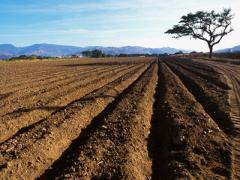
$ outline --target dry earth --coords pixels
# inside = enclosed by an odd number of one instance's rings
[[[162,59],[148,58],[78,59],[74,60],[0,63],[0,179],[144,179],[240,179],[240,65],[209,61],[200,59],[194,60],[171,57]]]

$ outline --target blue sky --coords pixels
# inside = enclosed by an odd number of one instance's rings
[[[172,47],[186,49],[191,49],[205,51],[207,50],[205,43],[187,38],[176,40],[163,33],[178,22],[181,16],[190,12],[194,12],[198,10],[209,10],[213,9],[219,11],[223,8],[232,8],[235,17],[233,23],[235,31],[224,39],[221,44],[216,47],[217,49],[222,48],[235,46],[240,44],[240,0],[166,0],[88,0],[0,0],[0,20],[1,24],[0,33],[0,43],[11,43],[17,46],[23,46],[38,43],[48,43],[72,45],[83,46],[95,45],[110,46],[115,46],[136,45],[148,47]]]

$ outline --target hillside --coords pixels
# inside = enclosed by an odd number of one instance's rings
[[[231,53],[240,52],[240,45],[236,46],[235,46],[231,48],[229,48],[218,50],[215,52],[220,53]]]
[[[28,55],[47,56],[54,57],[61,56],[65,56],[77,54],[81,53],[82,51],[89,50],[99,49],[100,50],[106,54],[114,55],[125,54],[162,54],[166,53],[171,54],[175,53],[179,51],[179,49],[172,48],[168,47],[158,48],[146,48],[138,46],[111,47],[93,46],[85,47],[69,46],[50,44],[35,44],[30,46],[22,47],[16,47],[10,44],[4,44],[0,45],[0,58],[4,59],[9,58],[16,56],[23,55]],[[186,53],[187,51],[182,50]]]

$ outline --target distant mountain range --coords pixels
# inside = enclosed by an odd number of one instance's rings
[[[216,51],[218,53],[229,53],[240,52],[240,45],[239,45],[237,46],[236,46],[232,48],[221,49]]]
[[[24,55],[30,55],[45,56],[56,57],[63,56],[67,56],[79,54],[83,51],[89,50],[93,50],[97,49],[100,50],[106,54],[114,55],[125,54],[165,54],[163,53],[173,54],[179,51],[181,50],[178,49],[168,47],[158,48],[146,48],[138,46],[134,46],[114,47],[109,47],[95,46],[83,47],[69,46],[50,44],[35,44],[30,46],[22,47],[17,47],[11,44],[0,44],[0,59],[5,59],[17,56]],[[186,52],[190,52],[185,50],[182,50],[181,51]]]

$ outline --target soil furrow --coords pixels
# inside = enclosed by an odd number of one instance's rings
[[[0,179],[117,179],[138,179],[142,180],[175,179],[240,179],[240,68],[236,65],[207,60],[180,58],[176,55],[157,59],[155,58],[83,58],[53,61],[28,61],[0,63]]]
[[[47,82],[43,84],[40,83],[36,86],[34,86],[34,82],[31,87],[27,87],[23,89],[13,93],[12,97],[11,97],[0,103],[0,108],[4,108],[5,106],[9,105],[14,107],[14,103],[19,103],[23,105],[25,101],[30,101],[27,99],[31,99],[32,104],[33,103],[40,100],[35,97],[45,96],[43,95],[48,94],[59,90],[60,86],[61,87],[69,86],[69,88],[72,86],[77,85],[79,82],[86,81],[90,78],[92,78],[95,73],[97,76],[107,72],[111,70],[114,70],[114,68],[109,67],[107,68],[99,69],[93,70],[95,69],[89,71],[78,74],[73,75],[73,77],[64,76],[59,80],[51,82]]]
[[[146,62],[152,58],[147,58],[142,61],[139,58],[138,62],[135,62],[136,58],[130,58],[120,62],[119,60],[113,59],[112,58],[112,62],[108,60],[102,59],[97,60],[95,59],[90,59],[86,60],[86,59],[77,60],[57,61],[51,61],[33,62],[29,61],[18,63],[19,62],[13,63],[11,63],[1,64],[0,70],[0,75],[2,77],[0,80],[1,83],[4,79],[4,86],[11,84],[14,80],[18,82],[23,80],[24,81],[28,80],[30,76],[31,77],[31,81],[34,77],[40,78],[38,77],[45,76],[49,76],[49,74],[58,73],[62,73],[60,72],[66,73],[69,71],[75,70],[79,70],[90,67],[113,66],[125,65],[136,64],[141,63],[145,61]]]
[[[43,72],[37,72],[31,74],[33,75],[27,75],[26,78],[22,77],[21,79],[21,74],[19,78],[20,79],[12,77],[14,78],[11,79],[11,78],[5,80],[0,87],[4,87],[1,90],[1,92],[6,91],[6,92],[10,90],[15,91],[20,90],[25,87],[24,86],[24,85],[31,84],[36,82],[40,82],[44,80],[50,80],[57,77],[61,76],[65,74],[65,75],[72,72],[76,72],[87,69],[87,67],[86,67],[78,70],[67,69],[63,70],[56,69],[58,70],[56,70],[50,69],[43,74]],[[7,84],[6,86],[6,82],[8,82]],[[23,88],[22,86],[23,84]],[[89,68],[90,70],[90,67]]]
[[[199,69],[205,73],[211,73],[209,74],[214,73],[216,72],[211,68],[213,67],[209,66],[208,66],[201,62],[197,62],[193,60],[190,59],[190,62],[187,62],[187,66],[188,65],[195,68],[195,69]]]
[[[150,69],[143,74],[119,96],[115,99],[113,103],[109,104],[101,114],[93,119],[91,124],[85,129],[58,161],[57,160],[51,169],[45,172],[39,179],[63,179],[67,177],[71,179],[112,179],[116,178],[121,179],[148,179],[151,174],[151,162],[148,156],[147,147],[147,138],[149,133],[150,123],[152,113],[153,95],[157,80],[156,65],[152,65]]]
[[[111,67],[107,68],[102,68],[96,69],[94,68],[90,69],[86,69],[86,71],[78,73],[80,72],[75,72],[71,74],[63,74],[62,76],[58,77],[52,77],[48,79],[43,79],[39,82],[40,81],[33,81],[36,83],[30,83],[32,84],[24,83],[26,84],[25,86],[20,88],[12,93],[12,96],[6,99],[0,103],[0,108],[4,107],[7,104],[16,102],[45,92],[48,92],[55,89],[61,87],[59,86],[64,86],[72,83],[78,80],[84,79],[85,78],[89,76],[92,72],[96,72],[105,70],[106,69],[110,69]]]
[[[53,112],[61,108],[71,102],[82,97],[90,92],[95,89],[97,89],[103,85],[108,83],[128,72],[136,68],[138,68],[138,66],[129,69],[128,67],[120,70],[109,72],[109,74],[103,77],[101,77],[95,80],[90,83],[86,84],[79,89],[75,89],[76,93],[71,93],[68,95],[64,95],[63,97],[59,97],[54,100],[54,99],[47,104],[43,106],[41,106],[37,108],[30,109],[30,111],[23,112],[20,116],[15,117],[13,116],[9,116],[11,117],[5,119],[1,118],[0,131],[0,142],[2,142],[7,139],[13,135],[17,133],[17,131],[24,127],[28,126],[37,122],[42,119],[46,118],[48,116]],[[143,66],[145,65],[141,65],[139,66]]]
[[[95,74],[91,73],[83,76],[81,77],[77,77],[80,79],[72,80],[71,81],[61,85],[57,85],[51,89],[46,91],[45,88],[42,93],[38,92],[34,92],[29,94],[25,96],[20,97],[15,100],[11,101],[6,105],[2,107],[1,106],[2,113],[1,113],[2,118],[5,118],[11,116],[17,117],[22,115],[22,112],[28,112],[28,109],[36,109],[57,100],[58,99],[63,95],[63,96],[78,91],[79,87],[86,86],[93,81],[97,79],[100,80],[106,77],[110,71],[116,71],[117,74],[119,71],[127,69],[127,67],[122,66],[124,67],[117,68],[119,67],[110,68],[106,70],[95,71]],[[61,87],[62,91],[58,91]]]
[[[44,123],[46,125],[41,126],[41,130],[37,129],[34,131],[34,127],[31,131],[35,132],[37,136],[35,141],[29,146],[23,148],[20,152],[16,152],[12,149],[1,153],[1,167],[0,176],[3,180],[11,175],[12,178],[23,179],[27,178],[33,179],[40,175],[47,168],[54,162],[71,143],[73,139],[77,138],[81,132],[81,129],[87,126],[95,116],[96,116],[110,103],[125,89],[139,77],[144,69],[141,70],[134,73],[130,76],[120,78],[116,81],[106,87],[102,87],[106,90],[100,90],[90,94],[82,99],[77,100],[70,104],[68,106],[47,119]],[[28,142],[27,139],[17,143],[17,146],[21,148],[21,146]],[[11,153],[15,152],[14,157]],[[13,140],[12,145],[15,144]],[[100,91],[100,94],[96,93]]]
[[[152,179],[225,179],[230,177],[230,153],[228,149],[230,146],[228,141],[223,132],[219,130],[217,125],[205,111],[201,105],[188,90],[177,76],[165,65],[160,60],[159,76],[159,80],[156,92],[154,108],[154,115],[152,121],[152,126],[149,144],[150,153],[153,160],[153,170]]]
[[[204,109],[215,121],[218,124],[219,128],[223,130],[224,132],[229,134],[233,132],[233,123],[230,117],[230,105],[228,99],[227,91],[217,87],[205,80],[201,80],[201,78],[196,76],[192,73],[186,71],[180,67],[175,64],[174,61],[165,61],[173,71],[175,73],[176,73],[183,82],[185,85],[196,98],[198,102],[200,102],[204,108]],[[222,99],[221,101],[218,99]]]
[[[65,63],[61,62],[48,62],[44,61],[46,62],[34,63],[31,62],[19,63],[5,64],[5,68],[2,69],[6,71],[2,74],[7,74],[7,76],[3,76],[3,79],[7,82],[8,82],[7,86],[13,82],[22,82],[28,80],[32,81],[36,76],[36,80],[40,78],[41,80],[41,76],[50,77],[49,74],[56,75],[58,75],[64,73],[70,72],[74,69],[75,70],[82,70],[88,67],[84,66],[75,66],[77,67],[72,66],[71,68],[62,68],[61,65],[62,63],[63,67]],[[70,64],[74,62],[68,60]],[[75,62],[78,64],[75,65],[79,65],[79,62]],[[29,77],[33,77],[30,80]],[[36,71],[36,67],[38,67],[37,69]],[[13,67],[14,69],[11,68]]]
[[[221,79],[221,74],[216,71],[213,70],[213,68],[211,72],[208,71],[208,72],[201,71],[203,70],[199,68],[196,68],[193,66],[194,62],[190,63],[183,60],[178,60],[182,62],[175,63],[187,71],[188,71],[192,73],[197,75],[213,84],[217,85],[218,86],[223,89],[229,89],[228,85]],[[202,68],[204,65],[203,63]]]
[[[215,63],[211,63],[213,67],[217,68],[220,72],[224,73],[226,77],[228,80],[229,86],[233,88],[229,91],[229,96],[231,107],[231,118],[234,125],[235,130],[233,135],[229,136],[230,141],[231,141],[233,146],[232,163],[232,179],[240,179],[240,130],[240,91],[239,93],[240,85],[240,78],[239,74],[236,74],[238,68],[230,67],[226,65],[217,64]]]
[[[7,85],[8,87],[15,84],[12,84],[15,82],[12,81],[15,81],[19,82],[19,83],[30,79],[28,78],[33,76],[31,75],[33,75],[38,78],[40,78],[37,76],[44,76],[48,77],[49,76],[48,74],[50,70],[52,74],[56,74],[56,75],[63,72],[60,71],[59,73],[59,69],[56,69],[54,70],[50,68],[47,69],[49,70],[40,70],[36,72],[28,72],[30,71],[26,69],[25,72],[22,73],[18,71],[15,75],[15,73],[11,74],[11,72],[7,72],[9,76],[4,76],[4,77],[1,81],[1,86],[5,86],[3,85],[7,82],[14,82],[9,84]]]
[[[115,86],[121,81],[123,81],[129,78],[134,74],[138,72],[141,72],[146,67],[142,66],[141,66],[137,68],[132,70],[133,71],[128,72],[125,74],[121,76],[106,84],[105,84],[97,89],[96,89],[92,91],[80,98],[82,100],[80,101],[85,100],[91,96],[93,95],[91,94],[102,94],[106,91],[113,88],[113,86]],[[63,110],[67,107],[74,103],[75,101],[79,101],[79,99],[78,99],[71,102],[65,106],[53,112],[49,115],[49,117],[42,119],[35,123],[30,125],[31,126],[24,127],[19,130],[16,134],[4,142],[0,144],[1,145],[5,143],[7,143],[7,141],[13,141],[13,138],[17,137],[18,139],[20,135],[21,136],[25,136],[23,137],[26,138],[26,133],[37,126],[39,126],[50,117],[59,112]],[[97,97],[96,95],[94,96]],[[36,131],[35,133],[37,133]],[[30,135],[31,137],[31,134]],[[30,140],[30,137],[29,138]]]
[[[39,67],[40,69],[35,72],[33,72],[30,76],[29,74],[26,78],[22,77],[23,78],[18,80],[13,77],[12,79],[8,78],[7,78],[5,83],[2,84],[4,84],[3,88],[1,88],[0,92],[2,92],[5,88],[8,92],[10,88],[11,89],[15,91],[16,90],[20,87],[19,86],[26,84],[31,84],[39,81],[40,82],[43,80],[48,80],[61,76],[65,74],[66,75],[69,73],[74,72],[78,72],[86,70],[90,68],[95,69],[93,68],[99,69],[102,67],[112,67],[128,65],[132,64],[134,63],[106,63],[99,66],[98,64],[94,65],[95,64],[80,65],[78,64],[63,68],[58,67],[54,66],[50,68],[46,66],[45,68],[46,68],[50,69],[44,73],[41,73],[41,66]],[[3,78],[6,77],[5,75]],[[15,87],[16,89],[13,88]],[[7,85],[6,83],[7,81]],[[17,85],[16,83],[17,81]]]

